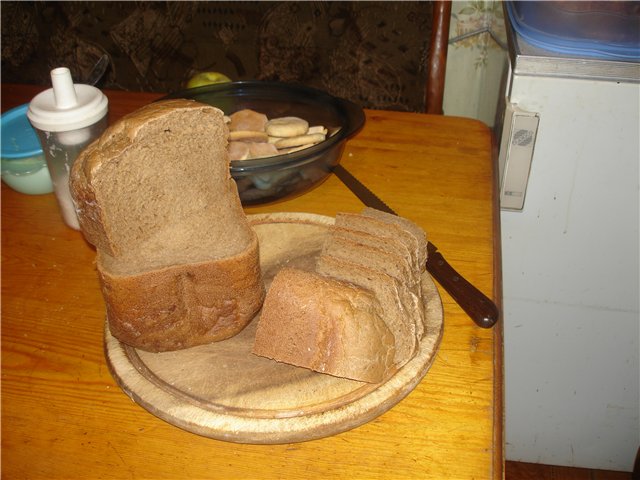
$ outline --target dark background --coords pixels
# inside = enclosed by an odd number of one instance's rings
[[[136,91],[170,92],[182,89],[193,74],[200,71],[220,71],[234,80],[275,80],[314,86],[369,108],[409,111],[424,111],[427,60],[432,22],[432,2],[335,2],[319,1],[297,2],[29,2],[1,1],[0,8],[2,27],[2,82],[50,85],[49,71],[64,66],[70,68],[75,81],[82,83],[102,54],[109,55],[110,67],[98,87]]]

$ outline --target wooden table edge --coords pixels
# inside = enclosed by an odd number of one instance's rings
[[[491,160],[493,180],[492,205],[493,210],[494,266],[493,299],[497,306],[500,316],[498,323],[493,327],[494,347],[494,449],[493,477],[497,479],[505,479],[505,443],[504,428],[505,424],[504,403],[504,350],[503,346],[504,336],[504,328],[503,297],[501,239],[500,204],[499,185],[500,185],[498,160],[499,144],[493,130],[491,130]]]

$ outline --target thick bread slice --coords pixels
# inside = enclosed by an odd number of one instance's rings
[[[387,252],[393,253],[403,258],[402,262],[413,270],[412,277],[418,276],[421,273],[415,269],[411,253],[406,244],[400,241],[396,238],[379,236],[369,233],[363,231],[340,227],[334,225],[331,229],[331,235],[348,239],[366,246],[374,247]]]
[[[257,328],[253,350],[254,354],[323,373],[365,382],[378,383],[388,378],[395,370],[393,363],[395,343],[393,335],[381,317],[382,309],[373,294],[365,289],[311,272],[285,267],[275,276],[265,300]]]
[[[250,243],[253,234],[246,221],[238,196],[229,191],[234,188],[230,174],[227,150],[226,127],[217,108],[191,101],[178,99],[150,104],[123,118],[111,126],[81,153],[75,162],[70,175],[70,187],[83,233],[96,248],[117,257],[129,253],[140,254],[138,246],[161,231],[192,229],[202,235],[206,245],[194,244],[190,235],[177,235],[167,239],[165,247],[173,250],[187,248],[205,253],[213,247],[220,256],[239,253]],[[203,230],[211,227],[224,236],[218,239]],[[217,225],[209,225],[213,220]]]
[[[70,186],[82,230],[89,242],[96,246],[98,272],[106,305],[110,330],[119,340],[135,347],[152,351],[172,350],[224,339],[240,331],[253,317],[261,305],[264,295],[259,264],[257,237],[249,225],[242,209],[235,183],[230,176],[227,143],[228,132],[221,111],[208,105],[186,100],[167,100],[146,106],[116,122],[79,155],[71,171]]]
[[[391,238],[402,242],[411,253],[412,262],[415,270],[420,271],[425,269],[420,264],[420,260],[419,245],[414,236],[398,225],[388,223],[379,219],[354,213],[339,213],[336,215],[335,226],[360,231],[386,238]]]
[[[410,266],[403,257],[393,252],[390,252],[380,248],[363,244],[336,233],[336,230],[332,230],[332,233],[323,246],[323,253],[383,272],[399,280],[411,283],[415,283]]]
[[[324,246],[323,251],[328,254],[387,274],[395,278],[404,288],[399,288],[399,294],[404,304],[411,309],[411,317],[416,325],[416,334],[419,339],[424,336],[424,306],[421,289],[421,273],[413,261],[406,245],[394,238],[384,237],[346,228],[333,226],[329,237]]]
[[[380,220],[386,223],[400,226],[413,236],[418,244],[418,255],[419,262],[423,272],[426,268],[427,254],[427,239],[426,232],[420,227],[409,219],[368,207],[365,207],[362,211],[362,215]]]
[[[394,363],[398,369],[409,361],[415,354],[417,347],[417,340],[416,325],[411,316],[412,312],[412,306],[407,306],[402,300],[401,291],[403,287],[397,280],[387,274],[344,260],[329,255],[323,254],[317,259],[316,272],[371,290],[379,301],[382,307],[384,319],[395,338],[395,352]]]

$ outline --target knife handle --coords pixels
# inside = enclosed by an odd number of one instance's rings
[[[444,258],[438,251],[429,253],[427,264],[427,268],[429,272],[454,299],[479,327],[486,328],[490,328],[498,321],[499,313],[495,304],[479,290],[461,276]]]

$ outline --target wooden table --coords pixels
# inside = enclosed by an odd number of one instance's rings
[[[431,370],[413,392],[387,413],[356,429],[324,439],[292,444],[267,446],[226,443],[189,433],[158,419],[133,402],[118,387],[107,370],[103,350],[104,306],[93,265],[95,252],[78,232],[64,226],[53,195],[29,196],[15,192],[2,183],[2,478],[240,478],[345,478],[482,479],[503,477],[503,408],[502,323],[490,330],[478,328],[441,287],[445,327],[443,339]],[[459,272],[500,305],[499,232],[494,163],[492,159],[490,130],[483,124],[471,119],[382,111],[366,111],[366,127],[348,142],[341,162],[401,215],[416,221],[428,231],[431,240]],[[341,211],[357,211],[363,207],[356,197],[333,175],[318,188],[293,200],[247,209],[247,213],[283,211],[319,213],[332,216]],[[111,121],[159,97],[159,95],[108,91]],[[44,88],[2,84],[2,111],[30,100]]]

